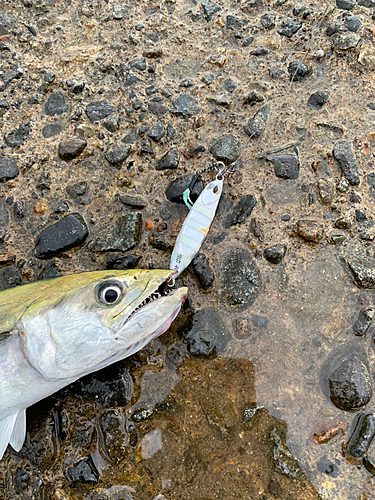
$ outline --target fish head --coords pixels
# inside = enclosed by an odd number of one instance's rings
[[[17,323],[22,349],[29,362],[46,380],[75,379],[109,365],[138,351],[150,341],[166,331],[178,313],[187,293],[187,288],[174,288],[169,286],[173,272],[169,270],[135,270],[119,271],[100,271],[61,277],[50,281],[50,286],[41,284],[41,291],[33,283],[35,299]]]

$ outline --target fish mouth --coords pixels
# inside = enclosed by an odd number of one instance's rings
[[[176,285],[173,276],[176,272],[174,271],[159,285],[147,296],[140,302],[130,314],[124,322],[124,326],[138,313],[146,306],[160,299],[165,297],[174,295],[179,289]],[[185,296],[182,297],[182,302],[185,300]]]

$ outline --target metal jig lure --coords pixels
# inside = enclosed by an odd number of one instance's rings
[[[203,169],[197,174],[193,178],[188,188],[183,194],[183,198],[190,211],[185,220],[179,233],[173,250],[170,264],[170,268],[178,272],[174,276],[175,279],[184,271],[198,252],[208,232],[215,215],[223,189],[224,173],[233,173],[234,163],[226,167],[223,162],[218,162]],[[190,198],[190,193],[201,174],[208,169],[214,169],[217,173],[215,180],[209,183],[203,190],[194,205]]]

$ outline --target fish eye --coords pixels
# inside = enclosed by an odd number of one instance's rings
[[[111,306],[116,304],[120,299],[122,295],[122,286],[118,282],[108,281],[97,285],[95,292],[96,298],[99,303],[103,305],[107,305]]]

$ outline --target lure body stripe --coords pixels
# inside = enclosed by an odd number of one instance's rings
[[[222,178],[209,183],[202,192],[190,211],[185,220],[176,241],[171,258],[170,269],[177,271],[176,277],[181,274],[198,252],[208,232],[215,215],[222,192],[223,184]]]

